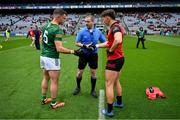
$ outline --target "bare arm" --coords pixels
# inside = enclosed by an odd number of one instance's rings
[[[40,38],[39,41],[41,45],[42,43],[42,39],[43,41],[42,34],[41,32]]]
[[[114,35],[114,40],[113,44],[109,50],[109,52],[113,52],[117,47],[118,49],[118,47],[122,42],[122,33],[120,32],[116,32]]]
[[[108,46],[107,41],[103,43],[101,43],[96,45],[97,48],[107,48]]]
[[[61,41],[55,41],[56,50],[61,53],[68,54],[74,54],[74,50],[71,50],[67,48],[63,47],[63,45]]]
[[[79,43],[81,42],[76,42],[75,45],[79,47],[83,47],[83,44]]]

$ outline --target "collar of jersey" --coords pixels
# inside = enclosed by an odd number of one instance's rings
[[[85,26],[85,30],[89,31],[90,30],[86,27]],[[96,28],[94,26],[93,28],[93,32],[94,32]]]
[[[116,21],[109,27],[111,28],[116,24],[120,22]]]

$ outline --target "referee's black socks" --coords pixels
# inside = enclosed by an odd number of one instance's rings
[[[91,75],[91,89],[92,87],[91,91],[94,91],[95,90],[96,82],[96,77],[92,77]]]
[[[76,77],[77,87],[78,88],[80,89],[80,85],[82,78],[83,77]]]

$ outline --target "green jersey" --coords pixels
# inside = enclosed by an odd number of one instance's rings
[[[42,44],[42,51],[41,56],[43,56],[53,58],[59,58],[59,52],[57,52],[55,44],[55,41],[62,41],[63,30],[59,27],[59,25],[51,23],[49,23],[45,25],[42,29],[42,35],[43,39]]]
[[[136,33],[139,39],[140,38],[144,38],[145,33],[144,30],[142,31],[137,31],[137,33]]]

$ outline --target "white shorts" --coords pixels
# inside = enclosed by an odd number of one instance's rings
[[[60,70],[60,59],[51,58],[42,56],[40,56],[40,65],[42,69],[49,70]]]

